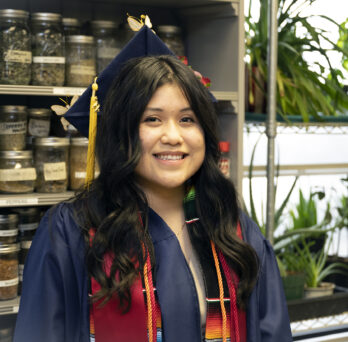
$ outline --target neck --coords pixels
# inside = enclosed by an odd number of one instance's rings
[[[142,186],[142,190],[145,192],[149,205],[168,225],[174,231],[181,229],[184,219],[183,200],[185,195],[184,190],[184,186],[178,188],[168,189],[157,189],[149,188]]]

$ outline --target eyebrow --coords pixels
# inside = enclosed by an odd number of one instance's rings
[[[153,107],[148,107],[144,110],[146,111],[161,112],[165,111],[161,108]],[[190,111],[191,112],[193,111],[191,107],[188,107],[181,109],[180,112],[186,112]]]

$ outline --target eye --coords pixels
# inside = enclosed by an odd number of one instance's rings
[[[186,116],[182,118],[181,117],[181,122],[188,123],[192,123],[196,122],[195,118],[194,118],[191,116]]]
[[[156,117],[152,116],[148,116],[144,118],[143,121],[144,122],[159,122],[159,119]]]

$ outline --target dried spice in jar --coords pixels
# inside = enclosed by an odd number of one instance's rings
[[[39,208],[35,207],[31,207],[27,208],[17,208],[12,210],[17,213],[19,217],[18,230],[19,228],[18,236],[18,240],[20,245],[19,258],[19,286],[18,293],[22,292],[21,291],[21,286],[23,279],[23,275],[24,267],[27,255],[31,246],[32,241],[36,231],[39,225],[40,217],[40,212]]]
[[[33,192],[35,184],[36,176],[36,171],[33,162],[33,158],[32,151],[2,151],[0,154],[0,192],[5,193],[26,193]]]
[[[5,106],[0,106],[0,151],[24,150],[26,144],[25,139],[27,128],[27,106],[17,106],[7,105]]]
[[[0,300],[8,300],[17,297],[19,280],[18,275],[18,258],[19,244],[4,244],[0,243]]]
[[[5,244],[14,243],[17,241],[18,231],[18,215],[14,213],[1,213],[0,216],[0,244]]]
[[[88,139],[84,137],[77,137],[71,138],[70,151],[69,155],[70,177],[70,190],[76,190],[81,189],[85,183],[87,163]],[[99,173],[99,169],[96,163],[95,172],[95,177],[97,177]]]
[[[9,9],[0,10],[0,83],[3,84],[26,85],[30,84],[31,72],[32,55],[31,48],[31,40],[30,31],[28,25],[28,19],[29,15],[28,11]]]
[[[94,42],[94,38],[92,36],[76,35],[66,37],[66,59],[67,57],[66,66],[66,83],[68,86],[85,87],[89,85],[93,80],[96,75],[96,51]]]
[[[172,25],[162,25],[157,27],[157,33],[159,37],[175,55],[180,56],[185,56],[185,53],[184,44],[181,36],[182,32],[180,27]]]
[[[67,191],[68,182],[69,138],[46,137],[34,138],[34,161],[37,173],[36,191],[47,193],[55,193]]]
[[[104,20],[96,20],[91,22],[92,33],[95,39],[96,44],[97,58],[97,73],[100,74],[116,56],[120,52],[121,48],[121,44],[120,35],[117,30],[117,26],[116,22]]]
[[[29,136],[40,137],[47,137],[49,134],[50,128],[51,114],[51,110],[46,108],[31,108],[29,109],[28,110],[28,134]]]
[[[65,79],[65,54],[64,39],[61,21],[61,15],[56,13],[43,13],[33,13],[31,21],[32,41],[33,62],[32,69],[32,82],[35,85],[50,86],[63,86]]]

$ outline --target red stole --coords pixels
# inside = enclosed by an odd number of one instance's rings
[[[108,301],[104,306],[100,307],[97,305],[101,302],[94,302],[90,307],[90,332],[92,337],[94,336],[96,342],[113,342],[117,341],[138,342],[148,342],[146,305],[145,304],[141,277],[139,276],[131,288],[132,303],[129,311],[125,314],[118,308],[119,302],[117,296]],[[229,287],[230,297],[229,324],[232,335],[231,342],[246,342],[246,313],[238,309],[233,310],[233,302],[236,298],[236,294],[232,295],[232,293],[238,286],[239,279],[233,270],[226,271],[227,266],[223,263],[224,258],[220,259],[227,283],[235,285]],[[91,293],[94,294],[100,290],[100,284],[93,278],[91,278]],[[108,274],[112,263],[110,253],[105,256],[105,269]],[[242,240],[242,233],[239,223],[237,229],[237,234]],[[206,325],[208,327],[210,318],[208,314]],[[91,240],[94,235],[94,231],[90,230]],[[234,335],[240,336],[234,339]],[[234,333],[237,329],[238,333]]]

